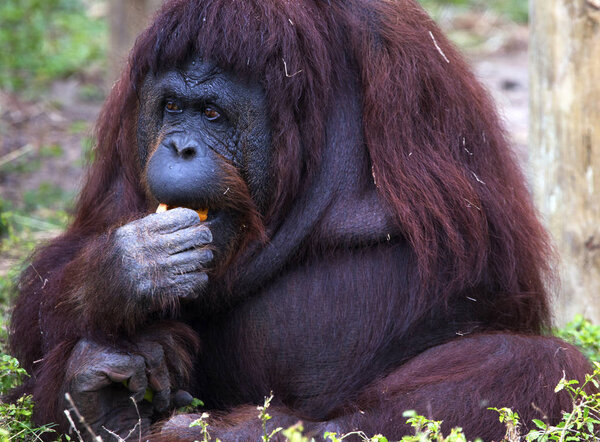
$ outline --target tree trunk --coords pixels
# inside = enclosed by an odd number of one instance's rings
[[[560,256],[559,273],[561,284],[554,312],[559,324],[567,323],[577,313],[581,313],[596,323],[600,323],[600,0],[530,0],[531,20],[530,64],[531,68],[531,102],[530,149],[534,192],[536,201],[552,234]]]
[[[110,27],[109,74],[111,82],[118,79],[119,75],[127,60],[127,56],[133,45],[137,36],[148,24],[154,13],[162,3],[162,0],[109,0],[109,23]]]

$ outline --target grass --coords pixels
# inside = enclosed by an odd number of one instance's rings
[[[68,218],[67,211],[73,197],[65,193],[59,188],[43,182],[37,190],[29,191],[24,194],[22,204],[16,205],[0,198],[0,255],[14,263],[5,273],[0,272],[0,394],[6,393],[13,387],[18,385],[28,376],[15,359],[5,353],[8,336],[7,329],[10,313],[9,307],[15,294],[17,278],[22,270],[22,262],[42,239],[58,234],[66,225]],[[39,435],[52,432],[51,426],[37,427],[31,423],[33,408],[33,402],[30,396],[21,397],[15,404],[0,403],[0,442],[20,440],[40,440]],[[51,148],[54,155],[59,149]]]
[[[0,6],[0,91],[18,93],[21,97],[37,99],[55,80],[74,75],[79,76],[95,69],[104,70],[107,34],[107,24],[103,18],[93,17],[90,13],[92,6],[99,4],[98,0],[1,0]],[[74,194],[49,181],[42,181],[22,193],[18,200],[0,197],[0,351],[6,341],[5,325],[7,321],[10,302],[22,263],[36,245],[48,238],[57,235],[67,224]],[[27,153],[17,158],[0,164],[0,177],[16,183],[40,173],[46,161],[62,162],[65,154],[64,147],[57,143],[45,145],[26,145]],[[90,122],[73,121],[65,132],[69,135],[86,133]],[[93,84],[85,84],[81,92],[86,98],[99,96],[98,87]],[[26,128],[19,128],[11,135],[7,127],[7,140],[12,136],[18,141]],[[83,149],[89,152],[92,142],[91,137],[83,137]],[[13,111],[10,100],[1,112],[7,115]],[[6,159],[7,151],[0,145],[0,158]],[[6,122],[0,120],[0,131],[4,135]],[[0,143],[4,141],[4,136],[0,136]]]
[[[31,422],[31,418],[33,411],[33,402],[30,396],[23,396],[14,404],[0,403],[0,442],[4,442],[20,440],[38,440],[41,434],[52,432],[51,425],[47,425],[40,427],[34,426]],[[3,393],[20,384],[28,375],[19,365],[15,359],[5,354],[0,355],[0,393]]]

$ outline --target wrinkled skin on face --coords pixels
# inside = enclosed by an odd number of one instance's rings
[[[250,197],[259,211],[266,207],[269,197],[269,133],[264,94],[258,85],[240,81],[215,67],[212,63],[194,60],[181,69],[175,69],[148,76],[141,90],[138,135],[139,154],[149,201],[179,208],[160,213],[153,213],[117,228],[108,240],[109,258],[103,265],[106,273],[128,287],[129,298],[123,300],[126,311],[135,310],[158,315],[167,305],[199,299],[210,284],[210,269],[226,260],[243,235],[247,214],[235,200]],[[176,398],[173,392],[184,386],[181,381],[170,378],[161,344],[133,333],[135,353],[126,352],[118,348],[83,340],[78,343],[69,360],[64,390],[69,392],[75,404],[95,432],[102,435],[107,430],[125,437],[140,419],[142,433],[147,431],[153,416],[159,416],[176,406],[184,404],[192,397],[182,392]],[[194,210],[208,209],[208,219],[202,223]],[[151,401],[143,398],[147,389],[153,390]]]
[[[240,234],[244,215],[234,203],[241,191],[238,187],[246,186],[250,197],[259,212],[265,209],[269,201],[270,178],[269,169],[271,156],[268,119],[264,93],[258,85],[242,81],[223,71],[211,63],[195,59],[180,70],[170,70],[147,78],[142,89],[138,135],[139,156],[144,170],[149,197],[170,206],[209,210],[207,224],[212,233],[216,261],[223,259]],[[238,174],[242,184],[234,180],[232,173]]]

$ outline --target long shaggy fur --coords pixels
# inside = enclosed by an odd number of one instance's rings
[[[147,72],[181,64],[192,54],[198,54],[244,77],[256,78],[266,90],[272,127],[276,189],[268,220],[285,217],[287,204],[299,193],[301,183],[311,177],[321,154],[330,93],[351,69],[358,69],[362,92],[363,130],[376,184],[415,253],[423,285],[423,296],[431,292],[443,298],[467,288],[484,286],[489,293],[503,293],[512,307],[522,306],[507,328],[518,326],[520,330],[538,331],[549,322],[544,280],[548,270],[548,241],[531,205],[523,176],[508,145],[492,102],[463,61],[423,10],[412,1],[370,2],[367,8],[363,2],[307,2],[217,1],[184,1],[169,3],[157,21],[139,39],[130,59],[132,88],[136,87]]]
[[[182,65],[192,54],[211,60],[242,78],[258,81],[266,92],[271,128],[274,184],[272,202],[262,218],[255,214],[249,218],[251,232],[272,234],[289,217],[292,207],[316,178],[323,159],[328,134],[326,124],[335,104],[334,91],[357,79],[364,145],[379,198],[400,236],[409,246],[413,263],[402,269],[384,268],[380,272],[405,271],[414,288],[406,316],[418,320],[435,306],[451,305],[458,297],[476,297],[478,317],[485,318],[485,329],[537,335],[549,328],[548,288],[551,252],[546,234],[537,218],[521,172],[512,153],[492,102],[459,55],[415,0],[305,0],[173,0],[166,3],[151,26],[138,38],[122,77],[111,92],[97,123],[95,157],[76,207],[75,219],[65,234],[38,250],[23,277],[11,329],[11,349],[33,376],[28,386],[40,404],[55,404],[61,378],[49,376],[62,368],[74,343],[81,337],[119,341],[119,331],[104,329],[103,318],[90,306],[82,316],[67,308],[78,278],[87,278],[83,259],[76,265],[77,275],[69,270],[82,251],[107,232],[152,210],[146,196],[136,148],[136,128],[141,84],[146,75]],[[261,253],[264,241],[251,241],[228,268],[225,277],[230,291],[240,287],[245,266]],[[98,279],[98,305],[106,301],[101,289],[119,290]],[[51,408],[40,420],[51,419],[56,407]]]

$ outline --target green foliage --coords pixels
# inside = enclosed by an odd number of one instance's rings
[[[0,214],[0,253],[17,261],[21,261],[26,258],[37,244],[42,240],[59,234],[67,224],[69,217],[67,210],[72,198],[70,194],[63,192],[59,189],[46,183],[41,184],[39,190],[24,192],[25,203],[24,207],[18,208],[4,200],[2,210]],[[3,284],[9,285],[10,281],[4,281],[0,277],[0,289],[3,289]],[[0,291],[0,300],[8,298],[4,295],[5,291]]]
[[[35,427],[31,422],[31,418],[33,410],[33,402],[31,396],[23,396],[14,403],[4,403],[0,402],[0,442],[5,442],[19,440],[39,440],[40,434],[54,433],[50,426]],[[24,369],[21,368],[17,360],[7,355],[2,354],[0,357],[0,394],[5,394],[12,388],[22,383],[24,379],[28,376]]]
[[[82,138],[81,143],[82,155],[78,165],[84,166],[94,161],[96,151],[93,149],[96,144],[96,138],[89,136]]]
[[[598,440],[600,435],[600,393],[587,394],[586,387],[591,383],[597,390],[600,386],[598,381],[600,377],[600,363],[594,362],[594,372],[588,375],[581,386],[578,381],[562,379],[556,388],[554,392],[565,390],[571,398],[573,405],[572,411],[564,411],[562,420],[558,425],[552,426],[538,419],[534,420],[537,430],[530,431],[526,436],[526,440],[542,442],[553,441],[571,441]]]
[[[528,0],[496,0],[493,2],[482,0],[420,0],[421,4],[434,15],[438,11],[443,8],[452,8],[465,11],[470,10],[474,10],[487,11],[491,10],[513,21],[523,23],[527,22],[528,18]]]
[[[39,170],[41,166],[41,159],[38,157],[33,157],[29,155],[23,155],[22,157],[16,160],[0,166],[0,172],[7,173],[31,173],[35,172]]]
[[[2,354],[0,357],[0,394],[5,394],[11,389],[21,384],[28,375],[24,369],[20,367],[19,362],[14,358],[8,355]]]
[[[300,421],[298,423],[286,429],[282,430],[282,434],[286,437],[287,441],[292,442],[310,442],[308,438],[302,434],[304,429]],[[329,433],[325,433],[325,439]]]
[[[600,361],[600,326],[594,325],[589,321],[585,319],[582,315],[577,315],[573,321],[567,324],[564,328],[556,330],[555,334],[570,343],[576,346],[591,360]]]
[[[8,221],[5,216],[3,216],[6,211],[8,210],[9,204],[9,203],[1,198],[0,199],[0,238],[8,233],[9,225],[8,226]]]
[[[63,147],[57,144],[52,144],[54,145],[43,146],[40,148],[40,152],[39,153],[42,158],[54,158],[61,157],[65,154],[64,153]]]
[[[208,430],[209,425],[207,421],[209,414],[207,413],[203,413],[200,418],[197,419],[190,424],[189,427],[200,427],[202,439],[201,442],[208,442],[212,440]],[[216,440],[219,441],[219,439]]]
[[[0,273],[0,352],[4,347],[7,340],[7,333],[6,326],[9,316],[9,308],[16,292],[16,286],[19,275],[23,269],[23,262],[33,249],[37,245],[43,240],[58,234],[63,230],[69,219],[68,208],[70,207],[73,195],[47,183],[42,183],[37,190],[24,192],[24,203],[18,206],[0,197],[0,253],[7,263],[13,263]],[[58,151],[58,147],[48,147],[48,155],[55,155]]]
[[[69,75],[80,70],[92,62],[101,60],[105,49],[104,37],[106,28],[105,22],[88,17],[81,0],[3,0],[0,5],[0,88],[19,90],[47,85],[52,79]]]
[[[29,213],[36,212],[43,212],[45,221],[52,224],[55,224],[54,228],[64,229],[67,220],[65,211],[69,203],[73,200],[74,196],[73,192],[67,192],[49,182],[41,182],[37,189],[24,192],[23,196],[24,208],[25,212]]]
[[[16,289],[16,282],[21,270],[20,266],[11,267],[4,275],[0,274],[0,355],[2,355],[2,351],[5,347],[8,340],[8,331],[6,325],[9,321],[10,310],[8,308],[14,296]],[[4,386],[5,380],[5,375],[0,374],[0,392]]]
[[[495,411],[499,413],[499,418],[500,422],[505,424],[506,428],[506,431],[504,439],[506,441],[520,440],[519,430],[520,424],[520,418],[518,414],[514,412],[509,408],[502,408],[500,409],[492,407],[488,409]]]
[[[77,134],[86,133],[89,129],[89,124],[87,121],[83,120],[76,120],[71,123],[69,129],[69,133],[73,134]]]
[[[325,432],[323,436],[325,440],[331,442],[341,442],[346,439],[352,436],[357,436],[364,442],[388,442],[387,438],[379,434],[372,437],[368,437],[365,432],[359,431],[355,431],[339,436],[335,433],[331,432]],[[314,439],[310,439],[310,441],[305,437],[301,442],[314,442]]]
[[[271,440],[276,434],[283,430],[280,426],[269,433],[267,429],[267,424],[268,420],[272,419],[272,416],[267,413],[267,409],[268,409],[273,398],[273,394],[271,393],[270,397],[266,397],[262,406],[258,406],[257,409],[259,412],[259,418],[262,424],[263,434],[261,438],[262,442],[267,442]]]
[[[430,441],[441,442],[467,442],[461,428],[454,428],[446,438],[441,431],[441,421],[435,421],[424,417],[413,411],[408,411],[404,413],[404,417],[408,417],[406,422],[411,425],[414,430],[415,434],[413,435],[404,436],[401,440],[403,442],[426,442]]]
[[[12,298],[12,294],[14,294],[16,281],[21,269],[19,266],[15,266],[7,271],[5,275],[0,275],[0,305],[7,305]],[[0,328],[2,328],[2,322],[0,322]]]
[[[199,399],[197,398],[193,398],[191,403],[189,405],[182,407],[178,409],[178,413],[189,414],[196,412],[202,407],[204,407],[204,403]]]

